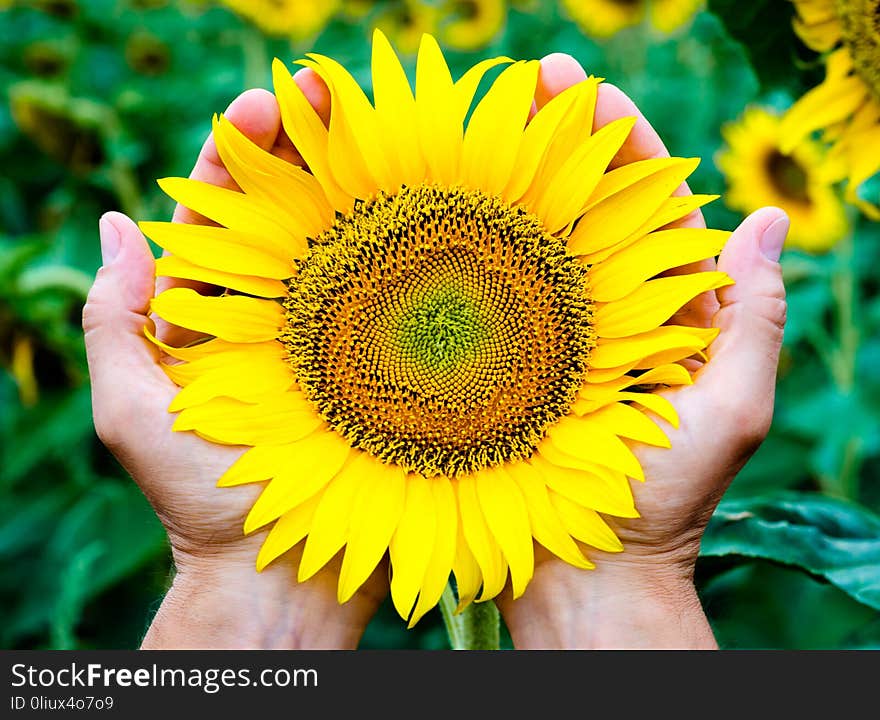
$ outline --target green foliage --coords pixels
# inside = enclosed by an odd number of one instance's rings
[[[216,114],[246,87],[269,87],[272,56],[290,61],[315,48],[342,61],[362,84],[369,83],[369,24],[388,2],[382,2],[361,22],[336,18],[312,43],[270,39],[212,1],[70,0],[68,13],[46,13],[36,0],[18,0],[0,14],[0,87],[8,101],[0,104],[0,594],[0,647],[136,647],[169,581],[169,555],[164,533],[144,497],[95,437],[79,313],[99,260],[95,222],[105,210],[121,209],[140,219],[166,219],[173,208],[155,185],[155,177],[187,174]],[[820,257],[787,251],[783,261],[788,291],[789,317],[776,397],[776,417],[769,437],[734,483],[707,532],[698,569],[698,588],[719,639],[727,647],[880,647],[880,282],[880,227],[854,215],[854,233],[838,249]],[[642,24],[600,42],[589,39],[550,2],[516,2],[505,27],[484,50],[450,53],[454,75],[487,54],[529,58],[560,50],[574,55],[591,71],[631,94],[674,154],[704,159],[691,184],[698,193],[724,193],[724,180],[712,161],[722,144],[720,128],[756,101],[783,108],[822,77],[822,66],[791,32],[792,4],[781,0],[708,0],[708,10],[668,37]],[[408,632],[387,602],[363,636],[363,647],[443,648],[449,646],[438,611]],[[706,210],[710,225],[732,229],[741,218],[718,201]]]
[[[880,610],[880,517],[854,504],[816,494],[802,493],[789,493],[778,496],[762,496],[721,502],[703,539],[701,552],[704,557],[739,556],[764,559],[800,568],[836,586],[857,600],[876,610]]]

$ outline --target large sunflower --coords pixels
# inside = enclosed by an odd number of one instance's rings
[[[782,207],[791,217],[791,229],[788,240],[789,245],[813,252],[827,251],[846,234],[849,226],[843,204],[834,188],[825,178],[825,160],[822,145],[806,138],[788,154],[781,150],[783,136],[780,131],[780,117],[759,107],[747,108],[740,120],[724,126],[723,133],[727,146],[718,157],[717,164],[725,175],[728,185],[725,201],[732,208],[748,214],[767,205]]]
[[[555,97],[527,124],[540,65],[501,58],[480,62],[454,82],[435,39],[425,35],[418,55],[415,96],[386,37],[375,33],[372,60],[375,107],[341,65],[316,53],[299,62],[325,79],[333,99],[328,130],[279,60],[274,63],[274,81],[285,130],[301,153],[308,171],[263,152],[221,116],[213,125],[219,153],[242,193],[183,178],[159,183],[173,199],[218,223],[217,227],[145,222],[142,229],[170,254],[158,262],[158,275],[205,281],[229,289],[219,298],[183,288],[168,289],[153,300],[153,312],[172,323],[212,337],[187,348],[161,347],[181,363],[165,367],[182,388],[169,409],[178,414],[174,427],[214,442],[252,447],[218,482],[222,486],[269,481],[245,521],[245,533],[272,526],[256,561],[259,570],[305,539],[298,579],[306,581],[344,547],[338,598],[347,601],[390,551],[392,602],[411,625],[436,604],[453,571],[461,606],[496,596],[510,575],[514,596],[521,596],[533,573],[533,538],[573,566],[594,567],[575,540],[611,553],[623,548],[601,516],[637,517],[628,478],[645,479],[627,440],[668,447],[668,439],[645,411],[677,424],[672,404],[651,390],[692,382],[680,361],[706,349],[716,330],[662,324],[693,297],[732,282],[720,271],[657,277],[665,270],[717,255],[729,234],[714,230],[662,229],[711,198],[671,196],[698,163],[692,159],[652,159],[605,171],[633,127],[634,118],[619,119],[590,135],[599,80],[590,78]],[[480,79],[501,63],[505,67],[462,128]]]
[[[793,0],[798,14],[794,29],[808,46],[820,52],[828,52],[825,82],[804,95],[785,116],[782,129],[785,140],[784,150],[788,152],[804,138],[817,130],[823,130],[825,139],[833,143],[829,168],[829,180],[848,180],[846,199],[861,208],[871,219],[880,219],[880,208],[858,196],[859,186],[880,170],[880,153],[870,149],[880,147],[880,0]]]
[[[690,20],[703,4],[703,0],[562,0],[562,4],[573,21],[589,36],[601,38],[609,37],[626,28],[642,23],[647,16],[654,27],[662,32],[669,33],[682,26]]]

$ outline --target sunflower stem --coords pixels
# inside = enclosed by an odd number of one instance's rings
[[[457,650],[498,650],[500,646],[500,615],[493,601],[472,603],[456,615],[457,600],[451,584],[447,584],[440,601],[440,607],[452,649]]]
[[[269,55],[266,37],[255,27],[249,26],[242,29],[241,36],[241,45],[243,56],[245,87],[252,88],[264,87],[270,76]]]

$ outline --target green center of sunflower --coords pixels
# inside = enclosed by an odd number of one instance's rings
[[[843,39],[851,54],[856,71],[869,87],[876,99],[880,100],[880,0],[836,0],[837,14],[841,21]]]
[[[776,190],[784,197],[792,201],[805,203],[809,201],[808,187],[809,179],[807,172],[801,164],[793,157],[782,153],[777,150],[773,150],[768,154],[766,162],[766,170]]]
[[[290,363],[304,392],[329,424],[355,446],[385,461],[425,475],[455,476],[531,455],[550,425],[567,414],[586,375],[590,352],[595,343],[586,268],[567,252],[564,241],[547,234],[536,217],[477,191],[420,186],[360,203],[313,242],[290,282],[283,339]]]

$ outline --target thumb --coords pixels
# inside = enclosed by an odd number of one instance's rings
[[[710,362],[705,366],[700,379],[711,396],[712,406],[717,410],[723,410],[745,440],[754,444],[760,443],[766,435],[772,419],[776,374],[786,317],[785,292],[779,260],[790,222],[784,211],[769,206],[752,214],[733,232],[719,258],[718,270],[726,272],[736,283],[717,291],[720,308],[714,317],[713,324],[721,333],[709,349]]]
[[[112,212],[100,217],[99,228],[103,265],[98,271],[83,310],[83,325],[89,370],[92,384],[93,411],[96,428],[102,440],[132,420],[132,401],[146,393],[145,383],[168,382],[157,363],[157,354],[144,337],[143,330],[148,321],[147,310],[154,291],[155,263],[147,242],[133,221],[121,213]]]

